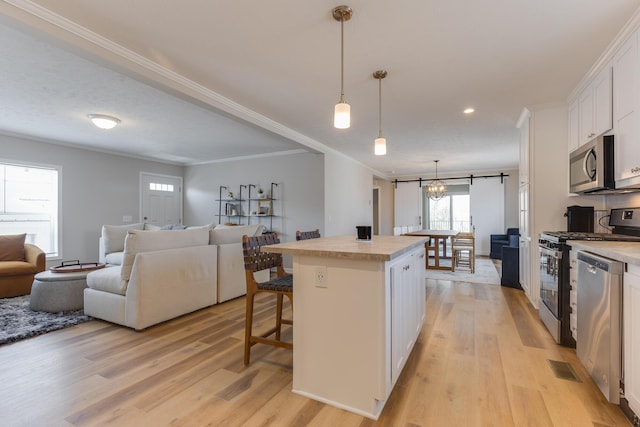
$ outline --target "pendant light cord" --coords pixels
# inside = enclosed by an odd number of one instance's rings
[[[381,84],[382,78],[380,78],[379,80],[378,78],[379,84],[379,133],[378,137],[382,139],[382,106],[381,108],[382,103],[381,88]]]
[[[340,23],[341,21],[341,89],[340,102],[344,104],[344,16],[341,16]]]

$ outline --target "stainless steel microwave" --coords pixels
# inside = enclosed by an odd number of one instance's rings
[[[608,190],[612,190],[615,188],[614,175],[614,137],[611,135],[597,137],[570,153],[569,169],[570,175],[570,192],[575,193],[589,193]]]

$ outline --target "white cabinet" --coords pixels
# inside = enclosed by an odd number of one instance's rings
[[[628,401],[631,408],[636,414],[640,414],[640,362],[640,321],[640,274],[640,267],[628,264],[628,271],[624,274],[623,303],[624,363],[624,372],[625,396]]]
[[[518,121],[517,127],[520,129],[520,139],[519,174],[519,185],[527,184],[529,181],[529,162],[530,158],[529,156],[530,146],[529,142],[530,112],[525,108]]]
[[[579,144],[581,145],[600,135],[601,135],[612,129],[613,125],[612,114],[612,69],[609,63],[595,78],[593,82],[583,91],[579,98]]]
[[[392,383],[396,382],[415,343],[425,317],[425,304],[424,261],[425,251],[422,249],[402,258],[391,267],[391,379]]]
[[[640,185],[640,151],[638,147],[640,140],[640,59],[638,43],[638,33],[636,32],[627,40],[615,55],[613,61],[613,71],[614,77],[613,90],[614,106],[613,111],[615,140],[614,144],[615,170],[614,175],[616,188],[622,188]]]
[[[571,152],[576,149],[580,146],[580,108],[579,100],[575,100],[569,107],[568,112],[568,134],[569,140],[568,151]]]

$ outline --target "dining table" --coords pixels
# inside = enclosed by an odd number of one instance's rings
[[[425,269],[444,270],[454,270],[453,261],[450,266],[440,266],[440,253],[439,249],[441,240],[443,243],[443,257],[446,257],[446,243],[448,239],[457,235],[459,231],[455,230],[421,229],[423,230],[417,230],[403,234],[407,236],[415,236],[430,237],[425,243],[425,247],[427,255],[425,258]],[[434,264],[429,264],[429,250],[433,248],[434,254]],[[430,243],[433,238],[433,246],[430,246]]]

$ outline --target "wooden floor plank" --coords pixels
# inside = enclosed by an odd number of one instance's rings
[[[618,407],[607,402],[579,363],[575,351],[555,344],[522,291],[493,285],[426,280],[426,318],[415,347],[378,422],[292,393],[292,351],[261,345],[252,347],[252,364],[246,368],[243,363],[245,298],[239,298],[163,323],[141,332],[95,320],[20,342],[0,346],[0,410],[2,426],[140,426],[345,426],[364,427],[387,426],[417,427],[440,426],[630,426]],[[273,324],[274,299],[258,298],[256,302],[256,329],[267,328]],[[548,359],[569,362],[584,382],[573,382],[556,378],[548,366]],[[282,337],[292,339],[292,329],[285,326]]]

